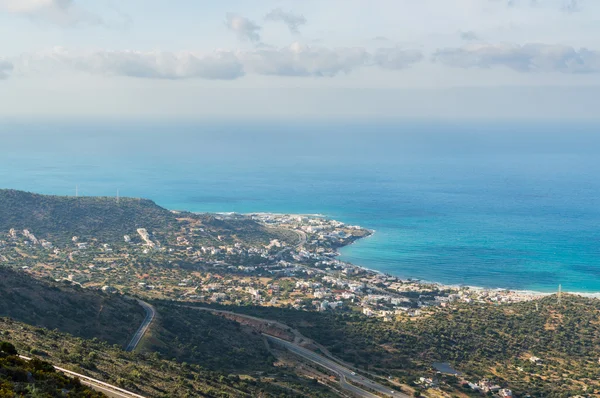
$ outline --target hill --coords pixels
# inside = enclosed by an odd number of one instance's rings
[[[551,397],[600,395],[600,383],[597,377],[600,367],[600,300],[564,294],[559,304],[556,295],[533,301],[503,305],[481,304],[459,304],[443,309],[430,316],[386,322],[351,312],[343,314],[310,312],[264,307],[225,307],[231,310],[280,321],[298,329],[305,335],[324,345],[335,355],[361,368],[397,377],[406,384],[414,385],[419,376],[438,377],[432,366],[435,362],[448,362],[470,381],[489,379],[502,386],[510,388],[519,396],[525,395]],[[448,378],[448,392],[465,391],[457,378]]]
[[[205,312],[182,307],[176,304],[158,303],[155,306],[159,314],[159,318],[153,327],[150,336],[145,339],[141,349],[150,352],[158,352],[165,357],[175,359],[179,362],[193,363],[214,371],[233,372],[255,372],[273,370],[272,365],[275,359],[268,350],[261,335],[250,329],[242,326],[236,322]]]
[[[35,327],[6,318],[0,318],[0,339],[14,344],[20,353],[27,356],[40,358],[47,362],[121,387],[149,398],[200,397],[245,398],[255,397],[262,398],[279,397],[302,398],[328,398],[337,396],[324,387],[309,380],[296,377],[291,373],[286,373],[273,369],[270,376],[250,375],[212,371],[191,363],[180,363],[165,359],[158,353],[139,354],[126,352],[118,348],[96,340],[86,340],[56,331]]]
[[[20,358],[16,349],[12,344],[0,340],[0,397],[22,396],[43,397],[62,397],[67,396],[75,398],[98,398],[105,397],[105,395],[94,391],[84,386],[77,380],[66,376],[56,371],[51,364],[37,359],[26,361]]]
[[[40,327],[55,329],[85,338],[97,338],[108,342],[112,344],[125,345],[133,335],[143,320],[145,315],[143,308],[136,302],[117,295],[106,294],[97,290],[85,289],[67,282],[56,282],[35,279],[25,273],[0,266],[0,316],[9,317],[19,321]]]
[[[142,242],[136,231],[140,228],[146,229],[159,242],[176,243],[174,233],[186,228],[201,230],[197,243],[205,242],[239,242],[252,243],[259,242],[267,244],[273,239],[293,242],[297,242],[297,235],[289,232],[266,227],[244,216],[218,216],[207,214],[196,214],[185,212],[173,212],[159,206],[151,200],[130,198],[98,197],[75,197],[44,195],[13,190],[0,190],[0,231],[7,233],[13,228],[19,234],[28,229],[38,240],[44,239],[58,245],[68,244],[75,235],[83,241],[92,240],[110,244],[123,243],[123,235],[129,235],[136,244]]]
[[[69,240],[74,236],[99,239],[107,242],[122,241],[125,234],[135,234],[137,228],[145,228],[149,230],[167,230],[175,224],[174,214],[149,200],[141,199],[122,198],[117,202],[116,198],[98,197],[71,197],[42,195],[13,190],[0,190],[0,230],[7,231],[12,228],[19,231],[27,229],[36,235],[38,239],[47,239],[54,242],[60,242]]]

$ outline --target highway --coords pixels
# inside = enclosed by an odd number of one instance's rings
[[[360,397],[369,398],[381,398],[381,396],[372,393],[359,388],[350,382],[361,385],[386,397],[396,397],[409,398],[408,395],[394,391],[390,388],[379,384],[371,380],[365,378],[357,374],[351,370],[337,363],[314,352],[282,339],[262,333],[267,339],[288,349],[289,351],[339,375],[342,388]]]
[[[56,370],[67,375],[75,378],[79,378],[82,384],[87,386],[112,398],[146,398],[142,396],[109,384],[96,379],[91,378],[87,376],[70,371],[66,369],[55,366],[54,367]],[[31,361],[31,358],[19,355],[19,357],[27,361]]]
[[[343,389],[352,393],[362,398],[368,398],[381,397],[357,387],[349,382],[350,381],[375,391],[387,397],[396,397],[409,398],[408,395],[395,391],[388,387],[383,386],[358,374],[341,363],[342,361],[337,362],[322,355],[318,354],[299,345],[300,341],[311,342],[313,341],[305,338],[300,332],[280,322],[256,317],[224,310],[218,310],[206,307],[183,306],[187,308],[211,312],[217,314],[229,314],[266,323],[277,326],[284,330],[289,330],[295,335],[294,342],[291,342],[263,333],[266,338],[271,341],[279,344],[287,349],[291,352],[323,367],[340,376],[340,384]]]
[[[153,306],[141,300],[137,299],[138,303],[143,307],[146,313],[146,316],[144,320],[129,344],[126,346],[125,350],[130,352],[134,351],[137,347],[153,321],[156,315],[156,311]]]

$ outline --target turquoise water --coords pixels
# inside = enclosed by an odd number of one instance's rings
[[[445,283],[553,292],[560,283],[566,291],[600,292],[600,137],[597,126],[584,124],[416,122],[376,123],[302,122],[243,123],[239,122],[161,123],[84,121],[67,123],[0,122],[0,187],[55,194],[74,194],[76,184],[83,195],[113,195],[149,197],[167,208],[206,211],[319,213],[376,230],[375,235],[343,250],[343,259],[395,275]]]

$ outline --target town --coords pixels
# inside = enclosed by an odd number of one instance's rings
[[[237,239],[230,235],[213,235],[214,231],[192,223],[162,242],[154,233],[139,227],[134,235],[124,235],[119,243],[108,243],[95,239],[84,240],[74,235],[70,244],[60,247],[47,240],[36,238],[34,230],[7,231],[0,242],[0,263],[14,264],[37,277],[45,277],[111,292],[116,292],[148,298],[241,305],[248,304],[285,307],[309,311],[355,311],[390,322],[399,317],[422,317],[455,302],[472,303],[509,303],[535,299],[538,295],[520,292],[448,286],[414,280],[407,280],[373,271],[339,260],[338,249],[370,235],[374,232],[316,215],[263,214],[214,214],[216,221],[255,221],[273,230],[289,232],[281,239],[273,239],[268,242]]]

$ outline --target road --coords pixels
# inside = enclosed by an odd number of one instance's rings
[[[87,376],[73,372],[69,370],[55,366],[54,367],[56,370],[67,375],[75,378],[79,378],[82,384],[87,386],[112,398],[146,398],[142,396],[109,384],[96,379],[91,378]],[[27,361],[31,361],[31,358],[19,355],[19,357]]]
[[[409,396],[395,391],[392,393],[392,389],[365,378],[359,375],[347,368],[337,363],[314,352],[290,342],[262,333],[269,340],[284,347],[293,353],[302,357],[339,375],[341,387],[346,390],[351,392],[360,397],[371,398],[381,398],[380,396],[359,388],[350,382],[361,385],[369,389],[377,392],[387,397],[399,397],[408,398]]]
[[[207,307],[189,306],[179,306],[185,308],[209,312],[216,314],[220,314],[231,315],[237,317],[244,318],[252,320],[270,325],[276,326],[285,331],[290,331],[294,336],[294,340],[296,344],[302,341],[309,341],[296,330],[283,323],[274,320],[270,320],[249,315],[234,312],[225,310],[219,310]]]
[[[285,248],[278,252],[275,256],[277,259],[281,259],[284,253],[292,249],[293,248],[298,248],[306,244],[307,240],[307,235],[303,231],[293,230],[289,230],[297,234],[299,238],[299,243],[294,246],[290,246]]]
[[[357,374],[354,371],[343,365],[343,361],[335,361],[305,348],[299,345],[301,341],[312,343],[313,341],[302,336],[300,332],[280,322],[256,317],[224,310],[218,310],[206,307],[202,307],[184,306],[187,308],[211,312],[218,314],[229,314],[266,323],[277,326],[285,330],[289,330],[295,335],[294,342],[291,342],[263,333],[264,336],[271,341],[279,343],[290,351],[339,375],[340,379],[340,385],[346,390],[365,398],[382,397],[363,390],[348,382],[349,381],[359,384],[378,392],[387,397],[396,397],[409,398],[408,395],[398,392],[392,393],[392,389],[381,385]]]
[[[303,345],[307,344],[316,346],[323,354],[326,357],[348,368],[353,369],[352,365],[334,356],[326,347],[307,337],[301,334],[299,330],[291,327],[288,325],[281,322],[270,319],[260,318],[253,316],[225,310],[219,310],[207,307],[189,306],[181,306],[187,308],[212,312],[218,314],[226,314],[261,322],[281,328],[283,330],[291,332],[294,336],[294,343],[297,345]]]
[[[76,373],[60,367],[54,366],[55,369],[70,376],[79,378],[83,384],[103,393],[109,397],[114,398],[144,398],[143,396],[136,394],[93,378]],[[149,328],[156,316],[156,311],[154,307],[148,303],[138,299],[136,299],[146,312],[146,316],[133,338],[126,348],[126,351],[134,351]],[[23,359],[28,361],[32,358],[20,356]]]
[[[151,324],[155,318],[156,314],[155,308],[151,305],[141,300],[137,299],[138,303],[143,307],[146,313],[146,317],[129,344],[127,346],[125,350],[130,352],[135,350],[139,344],[141,340],[149,328]]]

